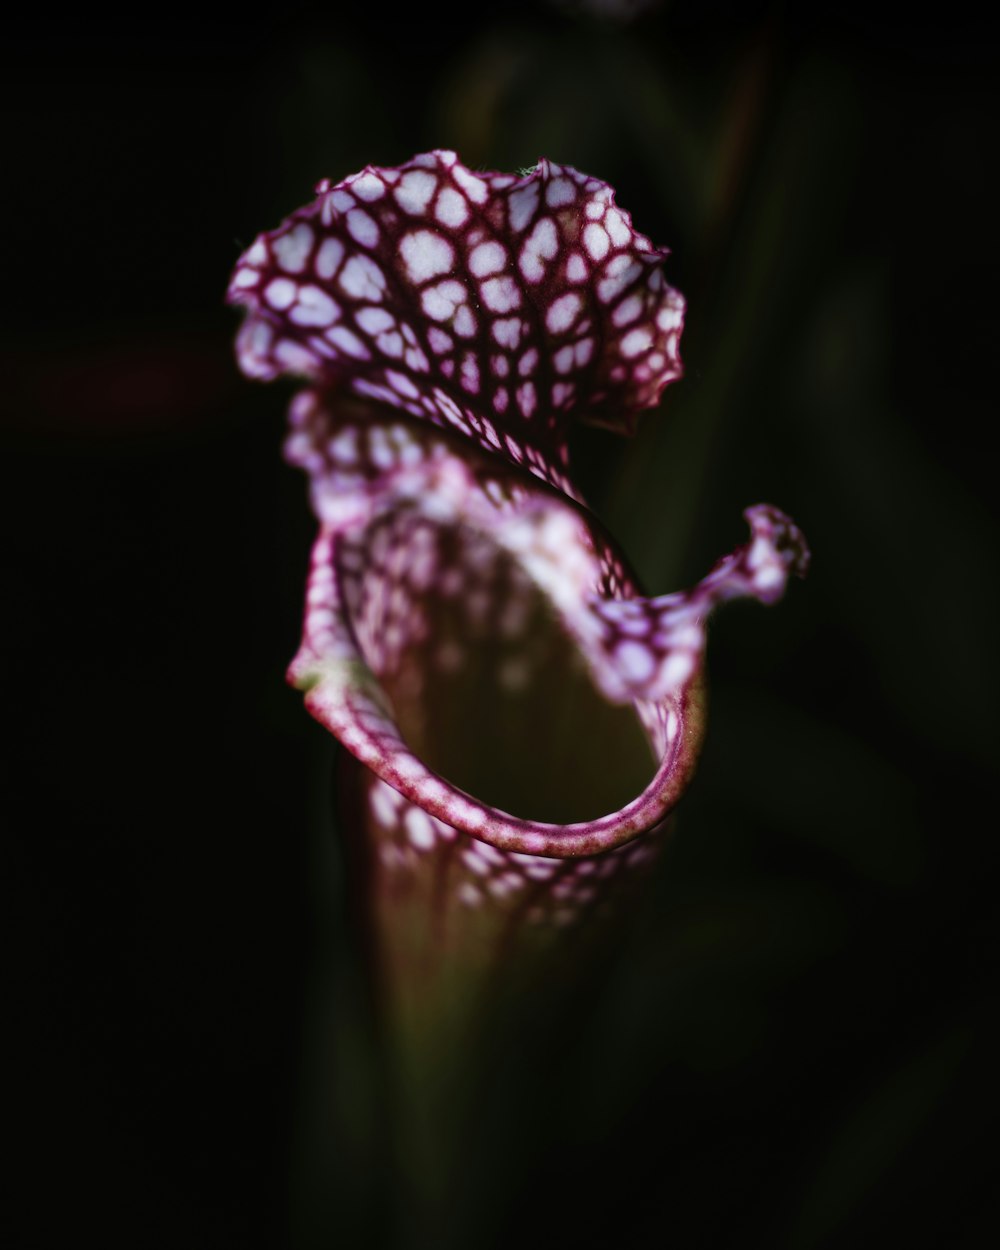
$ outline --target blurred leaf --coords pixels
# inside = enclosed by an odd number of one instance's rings
[[[902,718],[946,752],[967,751],[992,766],[994,753],[985,727],[991,724],[998,695],[993,623],[996,606],[996,582],[983,572],[993,564],[996,523],[922,443],[903,413],[894,410],[887,372],[891,350],[892,320],[885,280],[877,267],[850,270],[823,292],[803,330],[797,366],[788,373],[789,411],[800,413],[795,434],[810,457],[802,468],[810,485],[815,517],[803,519],[818,558],[827,566],[828,613],[839,618],[873,655],[881,681]]]
[[[904,888],[915,884],[926,861],[920,795],[912,780],[867,745],[862,734],[852,735],[806,712],[777,704],[765,690],[726,693],[725,715],[714,718],[715,749],[725,760],[726,775],[738,798],[739,807],[768,827],[797,843],[819,848],[848,864],[861,877]]]
[[[689,306],[683,347],[687,379],[664,398],[662,416],[648,415],[605,500],[609,521],[646,582],[655,589],[672,587],[698,575],[696,533],[705,531],[706,499],[717,497],[711,473],[713,463],[726,454],[726,430],[736,424],[766,438],[771,414],[757,415],[748,398],[764,379],[787,368],[788,345],[780,336],[799,321],[802,302],[812,302],[812,293],[803,287],[811,276],[801,259],[821,254],[845,201],[844,169],[830,162],[830,150],[848,151],[855,120],[851,88],[836,67],[814,64],[800,67],[777,104],[777,118],[749,178],[744,196],[732,204],[724,263],[709,270],[711,286],[686,290]],[[697,240],[675,240],[675,250],[698,249]]]
[[[972,1041],[967,1030],[960,1027],[926,1045],[917,1055],[903,1062],[870,1096],[856,1105],[833,1135],[827,1153],[808,1187],[793,1225],[789,1243],[793,1250],[806,1250],[823,1245],[857,1212],[867,1194],[890,1168],[901,1166],[907,1147],[951,1085]]]

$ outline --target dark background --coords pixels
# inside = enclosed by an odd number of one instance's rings
[[[606,178],[643,231],[674,248],[667,275],[689,298],[685,376],[629,443],[586,430],[576,456],[589,495],[655,592],[686,585],[742,538],[741,507],[767,499],[794,515],[813,544],[814,570],[775,610],[735,604],[713,625],[708,743],[669,853],[619,949],[574,1011],[572,1037],[543,1078],[520,1049],[495,1088],[524,1090],[520,1128],[489,1103],[470,1151],[480,1178],[448,1233],[455,1245],[580,1244],[786,1247],[984,1244],[992,1143],[983,1079],[995,884],[985,865],[994,835],[995,521],[987,506],[996,466],[982,438],[994,416],[996,208],[986,192],[996,158],[995,31],[962,5],[899,26],[854,5],[811,5],[809,21],[780,6],[672,3],[626,25],[520,3],[460,21],[425,5],[401,21],[376,6],[319,19],[284,5],[273,22],[23,26],[2,54],[5,135],[2,479],[10,815],[4,841],[11,933],[6,1028],[24,1047],[11,1071],[28,1231],[11,1244],[48,1247],[86,1229],[107,1245],[215,1247],[410,1244],[394,1184],[369,1177],[381,1220],[343,1190],[352,1166],[351,1059],[342,1045],[325,1058],[319,1001],[353,959],[338,844],[329,827],[332,744],[282,678],[296,644],[311,525],[302,481],[279,458],[287,390],[244,383],[231,361],[235,316],[220,301],[237,252],[310,196],[314,181],[450,145],[472,166],[519,168],[544,154]],[[331,1129],[316,1129],[317,1072],[327,1061]]]

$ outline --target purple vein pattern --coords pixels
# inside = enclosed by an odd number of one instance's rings
[[[315,199],[247,249],[234,271],[228,298],[247,310],[237,341],[239,364],[254,379],[294,374],[305,384],[292,403],[287,457],[306,471],[320,531],[313,551],[302,644],[289,672],[311,711],[367,769],[362,784],[383,878],[425,871],[441,891],[440,863],[448,863],[448,905],[565,924],[598,899],[622,868],[651,859],[662,823],[690,776],[700,731],[698,689],[707,615],[719,602],[742,595],[774,603],[791,573],[804,574],[809,554],[797,526],[770,505],[746,509],[751,538],[689,591],[643,598],[613,542],[585,507],[571,480],[567,438],[576,419],[627,433],[681,371],[678,343],[686,306],[662,275],[665,253],[637,231],[603,182],[545,160],[525,176],[470,171],[449,151],[434,151],[393,169],[369,168],[339,184],[320,183]],[[556,657],[540,641],[554,632],[604,702],[631,707],[655,759],[649,783],[614,809],[563,822],[505,810],[500,802],[462,788],[430,763],[441,704],[485,648],[499,700],[529,698]]]

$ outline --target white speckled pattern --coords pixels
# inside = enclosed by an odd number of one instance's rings
[[[380,851],[383,871],[397,872],[444,848],[461,867],[455,888],[465,907],[524,905],[524,916],[565,922],[603,892],[600,881],[651,855],[652,835],[684,789],[695,751],[690,713],[705,643],[705,617],[717,603],[742,594],[770,604],[783,593],[789,573],[804,573],[809,554],[795,524],[770,505],[747,509],[752,541],[723,559],[693,590],[643,598],[611,541],[580,501],[568,473],[567,438],[574,418],[626,432],[681,371],[678,347],[685,301],[662,277],[664,252],[635,230],[606,183],[544,160],[525,177],[469,171],[452,152],[435,150],[394,169],[369,168],[339,184],[320,183],[316,199],[254,242],[237,264],[228,299],[247,310],[236,348],[245,374],[265,380],[289,372],[308,382],[292,404],[287,456],[306,471],[320,531],[313,553],[302,645],[289,671],[311,710],[371,772],[367,800],[373,822],[385,832]],[[478,633],[517,639],[539,591],[607,701],[633,705],[660,762],[653,781],[620,811],[564,826],[518,818],[481,802],[430,771],[403,739],[384,688],[410,649],[423,646],[440,674],[459,671]],[[430,590],[459,604],[467,638],[436,640],[424,600]],[[530,659],[515,652],[504,661],[500,682],[512,692],[531,687]]]
[[[238,341],[239,364],[249,376],[267,379],[288,371],[322,383],[339,377],[356,390],[493,447],[499,438],[512,459],[565,489],[566,430],[574,416],[627,430],[638,410],[655,404],[664,387],[681,373],[678,344],[684,313],[684,299],[664,281],[661,266],[666,254],[633,229],[628,215],[615,206],[612,189],[597,179],[544,160],[527,176],[470,172],[451,151],[434,151],[395,169],[370,168],[336,186],[321,182],[316,200],[295,213],[276,231],[260,236],[237,264],[228,297],[248,310]],[[497,438],[486,435],[487,419]]]

